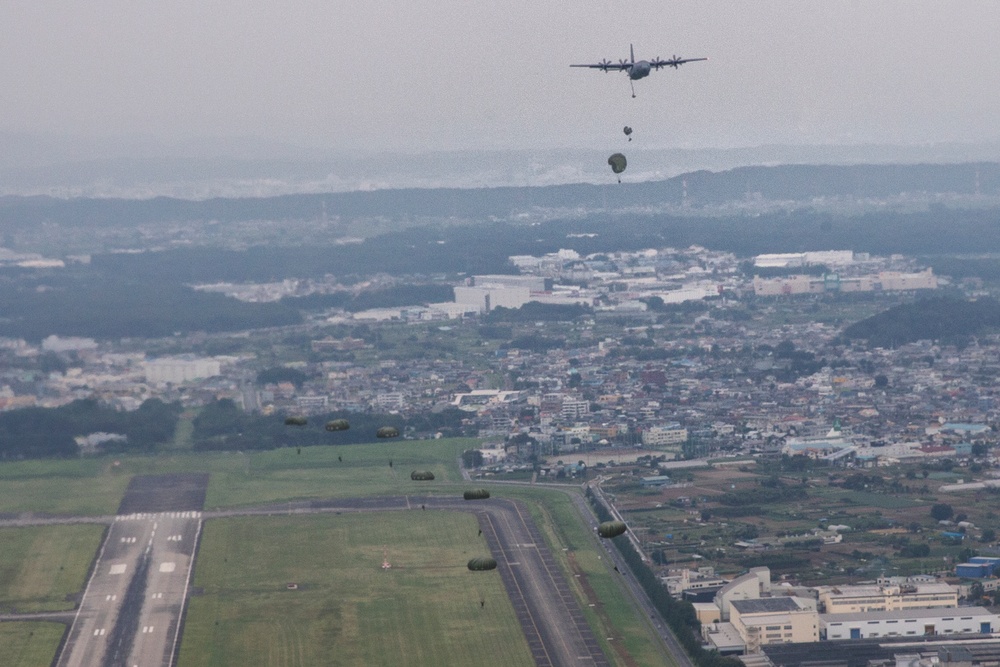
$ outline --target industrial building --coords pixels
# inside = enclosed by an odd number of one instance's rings
[[[918,583],[916,584],[886,585],[826,586],[817,588],[820,608],[825,614],[836,614],[887,611],[927,608],[955,608],[958,603],[958,588],[945,583]]]
[[[823,614],[819,616],[821,636],[827,640],[962,634],[988,634],[1000,629],[1000,617],[983,607],[962,607],[953,609],[910,609],[906,610],[840,614]]]
[[[143,366],[146,381],[152,383],[166,383],[179,384],[185,382],[217,376],[221,374],[221,365],[219,361],[212,359],[197,359],[163,358],[144,362]]]
[[[755,648],[765,644],[814,642],[819,640],[819,616],[811,600],[789,597],[773,597],[754,600],[734,600],[730,607],[730,622],[746,643],[748,652],[754,652]]]
[[[643,445],[647,447],[660,448],[683,444],[688,438],[688,431],[678,423],[673,423],[665,425],[651,427],[642,432],[642,439]]]

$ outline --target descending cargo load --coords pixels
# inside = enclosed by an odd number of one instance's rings
[[[289,426],[305,426],[307,423],[307,418],[303,416],[290,416],[285,418],[284,423]]]
[[[485,489],[477,489],[473,490],[468,490],[463,493],[464,500],[471,500],[486,499],[490,498],[490,492]]]
[[[348,420],[344,419],[336,419],[327,422],[325,426],[326,430],[331,432],[347,430],[351,427],[350,426]]]
[[[394,438],[399,436],[399,432],[397,428],[390,426],[384,426],[377,429],[376,436],[379,438]]]
[[[627,531],[627,525],[621,521],[608,521],[600,524],[598,528],[598,533],[601,538],[613,538],[623,534]]]
[[[417,470],[411,472],[410,476],[411,480],[418,481],[430,481],[435,479],[434,473],[430,471],[415,471]]]

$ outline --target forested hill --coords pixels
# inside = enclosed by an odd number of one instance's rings
[[[920,340],[937,340],[949,342],[957,342],[968,337],[1000,330],[1000,303],[991,298],[983,298],[973,301],[969,301],[947,297],[921,299],[913,303],[897,306],[847,327],[844,332],[845,339],[866,339],[871,346],[889,348]]]
[[[315,219],[326,216],[409,218],[470,218],[507,217],[513,212],[534,208],[599,208],[680,203],[686,185],[688,203],[695,206],[745,199],[749,194],[770,200],[801,201],[817,197],[887,197],[914,192],[1000,195],[1000,163],[971,163],[946,165],[894,165],[745,167],[717,173],[700,171],[662,181],[615,184],[609,170],[608,185],[577,184],[542,187],[508,187],[469,189],[408,189],[342,193],[289,195],[265,198],[215,199],[196,201],[160,197],[146,200],[104,199],[58,199],[47,197],[0,197],[0,224],[35,224],[44,222],[78,225],[119,225],[181,220],[218,220],[222,221]]]

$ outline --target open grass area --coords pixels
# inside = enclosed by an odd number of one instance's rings
[[[0,623],[0,658],[4,667],[37,667],[51,664],[65,629],[64,625],[56,623],[24,622],[13,622],[9,623]]]
[[[102,539],[104,527],[95,525],[0,528],[0,613],[72,610],[75,603],[67,599],[67,595],[82,592],[90,565]]]
[[[463,439],[413,441],[395,440],[370,444],[324,447],[288,448],[255,453],[230,453],[227,467],[218,466],[213,469],[205,508],[240,506],[267,502],[316,497],[346,497],[430,492],[440,489],[439,482],[461,482],[457,460],[463,450],[476,445],[478,441]],[[430,470],[435,474],[434,482],[414,482],[409,479],[413,469]],[[448,492],[455,493],[452,485]]]
[[[479,441],[468,439],[443,439],[439,440],[393,440],[367,444],[279,449],[253,452],[191,452],[172,450],[156,455],[127,455],[67,460],[36,460],[0,464],[0,513],[31,512],[77,515],[115,514],[131,475],[208,471],[211,475],[205,508],[231,507],[315,497],[344,497],[385,494],[423,493],[442,488],[438,482],[460,482],[457,460],[463,450],[475,446]],[[413,483],[409,476],[412,469],[430,470],[435,473],[435,482]]]
[[[36,460],[4,463],[0,465],[0,513],[23,512],[88,515],[113,514],[128,483],[129,474],[113,466],[114,459],[103,457],[94,459],[52,460]]]
[[[218,519],[206,523],[193,584],[201,592],[190,599],[179,663],[180,667],[261,664],[277,666],[314,665],[406,665],[436,667],[454,665],[529,666],[533,661],[498,572],[468,572],[466,564],[471,557],[488,553],[474,516],[465,513],[415,511],[357,515]],[[384,544],[392,567],[382,570]]]

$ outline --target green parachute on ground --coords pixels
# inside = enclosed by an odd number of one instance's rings
[[[415,471],[417,470],[411,472],[410,476],[411,480],[416,481],[430,481],[435,479],[434,473],[430,471]]]
[[[468,490],[463,493],[464,500],[473,500],[486,499],[490,498],[490,492],[485,489],[477,489],[473,490]]]
[[[469,560],[467,566],[470,571],[487,571],[495,569],[497,566],[497,561],[491,557],[477,557]]]
[[[307,425],[308,421],[306,417],[302,416],[289,416],[284,419],[284,424],[288,426],[303,426]]]
[[[627,166],[627,161],[625,156],[620,153],[615,153],[608,158],[608,164],[611,166],[613,173],[619,175],[624,172]],[[617,181],[621,182],[620,175]]]
[[[337,419],[329,421],[325,424],[325,430],[331,432],[341,431],[348,430],[350,427],[348,420],[344,419]]]
[[[627,525],[622,521],[608,521],[600,524],[598,528],[598,535],[603,538],[613,538],[623,534],[627,531]]]
[[[399,436],[399,432],[397,428],[390,426],[384,426],[377,429],[376,436],[379,438],[394,438]]]

